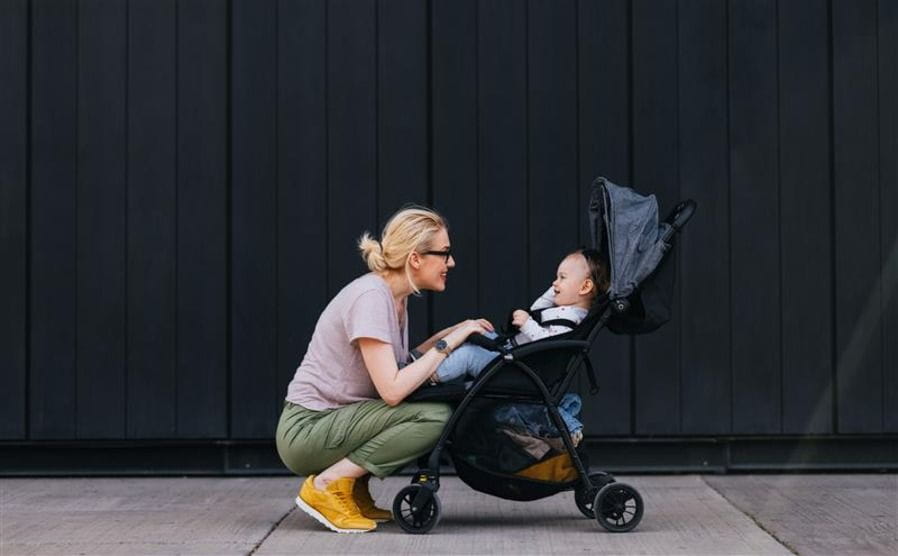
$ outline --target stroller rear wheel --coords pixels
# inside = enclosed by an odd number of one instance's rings
[[[642,519],[644,508],[641,496],[636,489],[629,485],[622,483],[611,483],[601,488],[596,496],[593,506],[598,523],[610,532],[627,532],[636,527]]]
[[[414,484],[401,489],[395,497],[392,510],[394,518],[405,532],[415,534],[424,534],[433,529],[439,521],[441,513],[441,505],[438,497],[432,489],[418,484]]]
[[[574,492],[575,502],[579,510],[586,518],[595,519],[594,507],[593,505],[597,494],[601,488],[610,483],[614,483],[614,478],[608,474],[603,472],[589,473],[589,479],[592,486],[588,489],[584,489],[583,487],[578,485]]]

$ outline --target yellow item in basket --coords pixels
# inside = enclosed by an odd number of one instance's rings
[[[561,453],[557,455],[541,461],[526,468],[516,473],[516,475],[532,479],[553,482],[568,482],[577,478],[577,473],[572,464],[570,456],[566,453]]]

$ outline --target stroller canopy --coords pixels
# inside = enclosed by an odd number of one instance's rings
[[[691,200],[681,202],[664,221],[659,223],[658,204],[655,195],[644,196],[627,187],[618,186],[601,177],[593,182],[588,212],[593,246],[604,254],[609,268],[610,284],[607,296],[614,311],[607,323],[608,329],[617,334],[643,334],[651,332],[670,320],[674,286],[674,265],[669,262],[673,236],[691,217],[697,205]]]
[[[644,196],[627,187],[618,186],[600,176],[593,182],[589,208],[589,215],[593,246],[606,254],[610,272],[609,300],[628,298],[636,289],[658,266],[670,246],[667,240],[672,232],[670,225],[665,222],[659,223],[659,209],[655,195]]]

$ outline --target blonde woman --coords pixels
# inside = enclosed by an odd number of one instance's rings
[[[300,508],[327,527],[338,532],[364,532],[376,529],[376,522],[392,519],[389,511],[375,507],[367,487],[370,476],[385,477],[433,448],[452,412],[446,404],[402,401],[427,380],[453,349],[462,344],[470,334],[494,330],[486,319],[467,320],[440,332],[413,350],[421,356],[409,364],[407,297],[424,289],[439,292],[445,290],[447,273],[455,266],[445,219],[432,210],[415,206],[402,209],[389,219],[379,241],[364,233],[358,247],[371,272],[347,284],[327,305],[317,323],[307,351],[288,388],[285,405],[276,433],[278,453],[287,467],[296,474],[308,475],[295,501]]]

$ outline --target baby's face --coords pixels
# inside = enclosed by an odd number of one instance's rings
[[[579,254],[573,254],[566,257],[560,264],[557,270],[556,278],[552,285],[555,295],[555,301],[556,305],[572,305],[576,304],[582,300],[581,290],[584,286],[584,282],[589,278],[589,268],[585,258]]]

